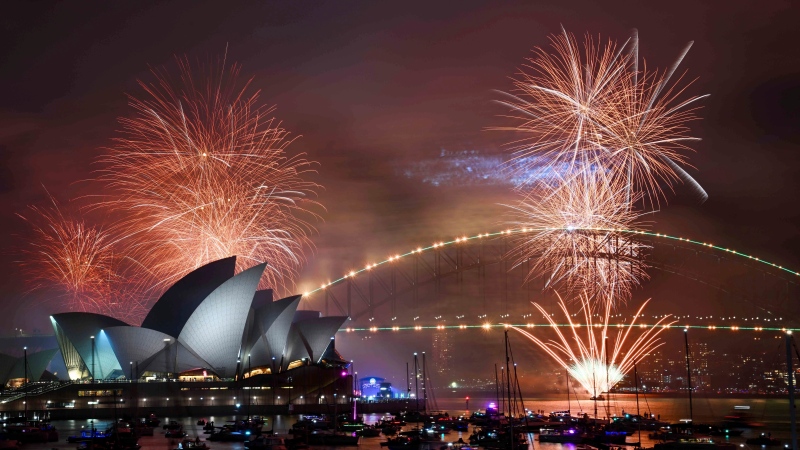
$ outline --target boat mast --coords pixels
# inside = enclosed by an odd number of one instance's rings
[[[693,422],[693,415],[692,394],[691,373],[690,358],[688,340],[688,328],[684,328],[685,346],[685,351],[687,374],[687,380],[689,396],[689,402],[690,422]]]
[[[426,413],[427,411],[427,402],[428,400],[427,395],[427,391],[426,364],[425,352],[422,352],[422,386],[424,403],[423,406]]]
[[[594,411],[595,425],[598,419],[597,398],[597,391],[596,380],[597,376],[596,371],[597,362],[596,359],[593,359],[592,364],[593,386],[593,395],[592,399],[594,403]]]
[[[496,391],[496,404],[499,408],[500,402],[499,386],[498,371],[497,364],[495,362],[495,371]]]
[[[417,354],[418,353],[414,352],[414,361],[415,373],[414,377],[415,391],[415,395],[416,411],[419,412],[419,399],[418,380],[419,376],[418,375],[418,359]]]
[[[410,363],[406,362],[406,377],[407,395],[406,399],[407,398],[409,397],[411,392],[411,388],[409,372],[409,364]]]
[[[506,367],[507,386],[508,390],[508,409],[509,413],[508,417],[510,428],[510,434],[511,450],[514,450],[515,445],[515,441],[513,423],[512,403],[511,398],[510,367],[510,361],[508,347],[509,344],[508,339],[508,330],[505,330],[505,345]]]
[[[500,397],[501,403],[498,403],[498,411],[502,411],[505,416],[506,404],[506,390],[505,373],[505,369],[502,365],[500,368],[500,393],[501,393]]]
[[[351,376],[353,377],[352,381],[351,392],[351,397],[353,401],[353,422],[357,421],[357,398],[356,396],[358,388],[358,380],[357,373],[354,369],[354,363],[352,359],[350,368]]]
[[[27,422],[28,415],[27,404],[28,394],[27,383],[28,379],[28,375],[27,368],[28,370],[27,357],[27,345],[24,348],[24,376],[23,381],[24,399],[25,397],[24,404],[24,409],[25,421]]]
[[[638,433],[639,441],[639,447],[641,447],[641,417],[640,415],[638,389],[639,391],[638,376],[636,362],[634,360],[634,367],[635,389],[636,396],[637,416]]]
[[[517,394],[519,395],[520,405],[520,409],[524,415],[526,428],[528,425],[528,416],[527,411],[525,407],[524,400],[521,390],[521,387],[518,379],[517,370],[517,365],[515,361],[513,365],[514,369],[514,373],[515,395],[515,399]],[[513,350],[511,354],[513,361]]]
[[[792,334],[790,329],[786,334],[786,352],[787,372],[789,399],[789,403],[791,427],[791,446],[792,450],[798,450],[797,441],[796,417],[795,400],[794,390],[795,380],[794,371],[792,365],[792,355],[791,351],[792,341]]]
[[[606,394],[605,398],[606,406],[606,416],[610,423],[611,422],[610,405],[611,388],[610,384],[609,375],[609,369],[608,346],[608,336],[604,336],[604,350],[606,374]]]
[[[569,374],[568,370],[565,369],[566,378],[567,396],[568,404],[568,408],[567,413],[568,411],[568,416],[571,417],[571,413],[570,394],[570,385]]]

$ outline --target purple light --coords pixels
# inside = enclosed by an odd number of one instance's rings
[[[569,434],[574,434],[575,432],[575,430],[574,429],[570,429],[568,430]]]
[[[347,371],[342,371],[341,376],[343,377],[347,376]]]
[[[496,406],[497,405],[493,402],[492,401],[489,405],[489,408],[495,408]]]

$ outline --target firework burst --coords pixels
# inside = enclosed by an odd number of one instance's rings
[[[625,202],[625,186],[620,181],[609,177],[603,172],[596,170],[579,173],[568,182],[554,183],[536,199],[525,197],[517,205],[511,206],[513,213],[509,223],[515,228],[531,230],[515,237],[514,247],[509,254],[517,265],[531,261],[528,280],[537,277],[544,278],[546,288],[559,289],[568,294],[582,292],[590,299],[626,301],[634,288],[647,278],[644,260],[647,246],[633,238],[629,233],[621,233],[615,230],[629,230],[640,226],[639,217]]]
[[[81,220],[76,220],[63,214],[56,200],[50,196],[50,205],[43,207],[31,206],[29,215],[18,215],[30,225],[31,236],[26,247],[20,250],[24,260],[19,262],[25,277],[31,284],[31,291],[43,292],[62,303],[59,307],[69,311],[87,311],[110,315],[126,320],[136,319],[143,312],[142,305],[136,301],[137,296],[131,295],[131,289],[123,285],[118,273],[123,262],[113,251],[114,239],[107,230],[89,225]]]
[[[641,190],[646,200],[656,204],[663,195],[661,185],[671,187],[677,179],[687,183],[703,201],[707,196],[704,190],[681,166],[687,164],[688,143],[699,139],[691,136],[688,123],[697,119],[695,102],[705,96],[689,96],[683,100],[686,87],[670,81],[691,46],[687,46],[672,66],[664,72],[640,70],[638,59],[638,38],[636,34],[621,46],[610,40],[604,45],[587,35],[582,49],[573,35],[565,31],[560,35],[550,37],[552,52],[537,47],[514,84],[515,89],[502,104],[510,108],[509,116],[516,124],[496,129],[518,132],[521,138],[512,143],[515,162],[538,161],[533,156],[543,156],[553,167],[563,167],[567,175],[598,165],[625,180],[629,191]],[[517,169],[527,172],[533,169],[516,163]]]
[[[165,284],[208,262],[233,255],[237,256],[237,271],[263,261],[269,262],[261,287],[292,289],[299,266],[304,262],[304,250],[311,247],[310,235],[314,230],[309,221],[318,218],[312,210],[319,206],[312,198],[320,186],[303,178],[313,171],[314,162],[286,153],[292,139],[272,116],[273,108],[259,105],[258,92],[250,93],[250,81],[238,84],[239,69],[236,65],[226,68],[224,63],[210,65],[199,79],[192,75],[196,73],[185,59],[178,59],[180,77],[176,79],[163,70],[152,69],[156,83],[139,82],[146,93],[144,98],[129,97],[135,114],[121,120],[123,134],[101,159],[100,179],[108,186],[110,194],[99,206],[118,215],[116,228],[123,237],[126,251],[160,283]]]
[[[559,298],[559,305],[567,320],[569,326],[564,332],[551,316],[539,304],[534,304],[549,322],[558,339],[543,340],[523,329],[516,327],[511,327],[532,341],[549,355],[560,365],[590,394],[595,397],[611,389],[632,369],[633,365],[663,345],[657,336],[665,329],[675,323],[666,316],[651,326],[637,324],[637,319],[641,317],[647,301],[641,306],[628,324],[619,325],[615,334],[610,321],[611,301],[604,302],[606,306],[600,317],[600,321],[595,321],[588,298],[581,296],[584,324],[576,323],[569,312],[563,299]],[[644,331],[634,338],[630,335],[637,326],[644,327]]]

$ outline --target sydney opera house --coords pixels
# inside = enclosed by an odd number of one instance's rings
[[[201,406],[227,412],[233,408],[322,404],[335,399],[345,401],[352,385],[345,360],[336,352],[334,336],[347,317],[323,317],[316,311],[298,310],[300,295],[273,301],[271,290],[257,290],[266,264],[259,264],[235,275],[235,256],[207,264],[186,275],[166,291],[154,305],[140,326],[133,326],[111,317],[91,313],[69,312],[50,316],[54,334],[0,339],[0,378],[5,389],[0,400],[0,411],[38,410],[59,416],[58,412],[94,408],[129,406],[171,410]]]

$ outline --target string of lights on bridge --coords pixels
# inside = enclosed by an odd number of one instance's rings
[[[377,267],[395,262],[399,259],[448,246],[476,240],[522,233],[533,233],[545,231],[572,231],[612,232],[650,237],[681,242],[706,248],[726,253],[759,263],[786,273],[800,277],[800,272],[790,269],[778,264],[729,248],[693,239],[648,231],[623,229],[566,227],[564,228],[531,228],[509,229],[502,231],[482,233],[477,235],[457,237],[449,241],[440,241],[424,247],[421,246],[403,253],[395,254],[382,261],[369,264],[359,270],[352,270],[339,278],[320,285],[320,287],[304,293],[303,297],[308,297],[331,286],[370,271]],[[451,329],[488,329],[508,326],[503,324],[495,324],[484,323],[475,325],[426,325],[350,328],[343,329],[348,332],[360,331],[442,330]],[[687,329],[772,331],[791,332],[791,328],[782,328],[771,326],[711,325],[683,325]],[[715,316],[671,316],[677,320],[694,318],[699,319],[713,319]],[[538,324],[526,323],[512,326],[527,327],[539,327],[552,326],[549,324]],[[760,321],[777,321],[783,318],[750,318],[749,322]],[[748,318],[737,318],[733,316],[718,318],[722,321],[729,320],[741,320],[747,322]],[[629,324],[619,323],[614,327],[629,327]],[[648,328],[646,324],[636,324],[635,327]],[[572,324],[559,324],[558,326],[568,327]],[[663,316],[652,316],[656,318]]]
[[[511,327],[524,328],[550,328],[554,327],[573,328],[591,327],[600,328],[604,325],[596,323],[588,324],[574,323],[555,324],[545,323],[540,324],[532,323],[513,324],[509,323],[495,323],[448,325],[439,324],[435,325],[389,326],[351,327],[343,328],[338,331],[347,333],[358,332],[368,332],[427,331],[464,330],[473,330],[477,329],[488,331],[495,329],[503,329]],[[718,325],[681,325],[677,323],[656,325],[652,324],[636,324],[618,323],[608,325],[608,329],[640,328],[638,329],[659,328],[686,330],[714,330],[768,332],[792,333],[800,331],[800,328],[795,328],[764,326]]]
[[[645,236],[677,241],[699,246],[727,253],[760,263],[770,267],[800,277],[800,273],[772,262],[729,248],[688,238],[673,236],[661,233],[639,230],[599,228],[579,228],[567,227],[565,228],[550,228],[542,229],[532,228],[510,229],[496,232],[484,233],[473,236],[457,237],[449,241],[441,241],[425,247],[418,247],[405,253],[393,255],[382,261],[368,264],[363,268],[351,271],[337,279],[320,285],[320,287],[304,293],[303,296],[308,296],[347,279],[369,271],[379,266],[391,263],[405,257],[455,244],[463,243],[468,241],[521,233],[530,233],[546,231],[579,231],[612,232]]]

